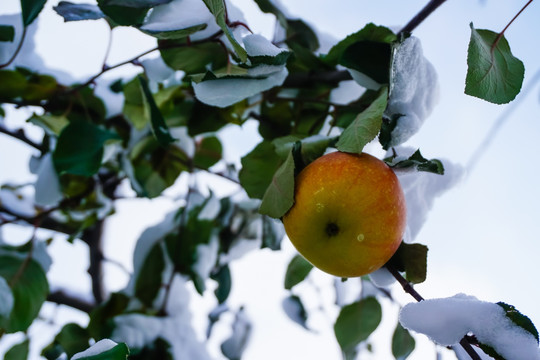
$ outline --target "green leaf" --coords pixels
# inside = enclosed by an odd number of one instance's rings
[[[42,115],[38,115],[34,113],[27,121],[44,129],[49,133],[59,136],[62,130],[69,124],[69,120],[64,116],[59,116],[51,115],[46,113]]]
[[[29,352],[29,339],[27,338],[22,342],[17,344],[12,347],[5,353],[4,360],[27,360]]]
[[[148,105],[150,113],[150,119],[152,131],[158,142],[161,146],[165,147],[176,140],[170,135],[169,130],[159,109],[149,88],[147,81],[142,76],[138,76],[139,81],[143,92],[144,98]]]
[[[0,25],[0,42],[12,42],[14,39],[15,34],[15,30],[13,26],[9,25]]]
[[[142,303],[148,307],[152,307],[153,303],[159,292],[163,284],[162,277],[165,266],[164,253],[161,246],[161,242],[157,242],[148,253],[137,276],[135,283],[135,295]]]
[[[96,173],[100,169],[103,153],[103,147],[106,141],[113,139],[119,139],[118,135],[103,129],[91,123],[84,120],[77,120],[69,122],[70,124],[63,128],[58,139],[57,145],[53,154],[53,162],[59,175],[67,173],[76,175],[87,176],[91,176]]]
[[[22,12],[23,24],[26,27],[30,25],[37,17],[42,10],[47,0],[21,0],[21,8]]]
[[[59,344],[66,353],[70,359],[74,354],[83,351],[89,347],[90,336],[87,330],[83,328],[79,325],[75,323],[69,323],[63,326],[63,327],[56,337],[54,342]]]
[[[307,324],[307,320],[308,316],[304,306],[301,300],[298,296],[294,295],[290,295],[282,301],[282,305],[287,316],[292,320],[303,327],[303,328],[308,329]]]
[[[378,326],[382,318],[382,311],[381,306],[375,297],[368,297],[357,302],[347,305],[342,308],[334,326],[334,330],[336,338],[341,348],[344,352],[348,352],[352,350],[360,343],[366,340],[369,336]]]
[[[219,304],[223,304],[229,296],[231,290],[232,284],[232,279],[229,267],[226,265],[221,267],[217,273],[211,275],[211,278],[216,281],[218,285],[214,291],[214,293]]]
[[[367,76],[379,84],[389,84],[390,80],[390,69],[392,49],[392,45],[388,43],[369,41],[359,41],[349,46],[343,53],[340,59],[339,63],[347,68],[355,70]]]
[[[298,45],[312,52],[316,51],[320,46],[318,38],[315,32],[303,21],[299,19],[287,19],[287,25],[286,29],[287,37],[286,43],[289,45],[293,44]]]
[[[76,360],[127,360],[129,353],[129,349],[125,343],[119,343],[110,349],[99,353],[94,355],[80,357]]]
[[[100,9],[97,5],[89,4],[77,4],[66,1],[60,1],[57,6],[54,6],[53,9],[59,15],[63,17],[65,22],[73,21],[90,20],[94,20],[101,19],[105,17],[105,15]]]
[[[276,154],[274,145],[269,141],[263,141],[256,146],[253,150],[241,159],[242,168],[239,173],[239,179],[242,186],[250,198],[255,198],[262,199],[266,191],[270,184],[275,173],[282,163],[281,158]]]
[[[179,70],[183,71],[187,74],[192,74],[203,73],[209,69],[217,70],[227,65],[227,55],[219,43],[213,42],[208,42],[186,46],[189,44],[184,40],[179,40],[173,41],[159,41],[161,55],[165,63],[174,70]]]
[[[164,31],[149,30],[144,28],[139,28],[139,30],[146,34],[154,37],[160,40],[170,40],[181,39],[191,35],[206,28],[207,24],[205,23],[196,25],[186,28],[178,29],[174,30]],[[167,50],[162,48],[160,51],[162,52],[167,52]],[[202,43],[205,44],[211,44],[209,43]]]
[[[274,4],[271,0],[254,0],[255,2],[258,6],[261,11],[265,13],[269,13],[275,15],[279,22],[282,27],[287,28],[287,19],[284,13],[277,7]]]
[[[355,153],[360,154],[365,146],[376,137],[380,130],[382,125],[382,117],[387,105],[388,95],[387,88],[383,88],[379,93],[379,95],[371,104],[368,108],[359,114],[356,118],[342,133],[336,145],[337,149],[344,152]]]
[[[216,20],[217,25],[222,29],[227,38],[231,43],[236,54],[241,62],[245,63],[247,60],[247,53],[245,49],[240,45],[229,28],[227,22],[225,4],[223,0],[203,0],[206,5],[210,11],[214,16]]]
[[[407,273],[405,277],[410,283],[418,284],[425,281],[427,273],[427,256],[428,250],[427,246],[417,243],[413,244],[409,244],[402,242],[400,246],[388,263],[399,271]]]
[[[90,314],[90,321],[88,326],[88,330],[93,338],[98,339],[107,338],[111,336],[115,326],[113,318],[118,315],[122,314],[127,308],[131,299],[126,295],[122,293],[112,293],[107,301],[97,306]]]
[[[149,8],[164,4],[170,3],[173,0],[104,0],[104,4],[109,5],[113,5],[126,7],[133,8]]]
[[[132,150],[130,157],[134,170],[132,179],[132,184],[136,192],[141,196],[152,198],[159,196],[165,189],[174,184],[181,172],[189,170],[189,160],[185,152],[176,146],[172,145],[166,148],[160,146],[154,137],[148,137],[138,142]]]
[[[499,302],[496,304],[503,308],[506,314],[506,317],[510,319],[514,324],[523,329],[529,333],[533,335],[536,340],[537,344],[539,343],[539,334],[534,324],[530,319],[530,318],[524,315],[520,312],[512,305],[507,304],[503,302]]]
[[[274,175],[271,182],[264,195],[259,210],[260,213],[278,219],[282,217],[292,206],[294,202],[294,186],[295,164],[292,151],[291,151],[285,162],[280,166]]]
[[[292,259],[288,265],[286,272],[284,284],[285,289],[290,290],[296,285],[303,281],[307,276],[314,266],[306,260],[300,255],[296,254]]]
[[[408,330],[407,330],[398,322],[393,334],[392,339],[392,354],[396,360],[404,360],[411,354],[415,347],[415,342],[414,338],[410,334]]]
[[[436,159],[432,159],[428,160],[421,155],[420,150],[416,151],[407,159],[396,162],[392,156],[384,161],[391,167],[396,169],[409,168],[416,168],[417,171],[421,171],[430,172],[435,174],[444,175],[444,167],[441,161]]]
[[[397,39],[396,35],[388,28],[370,23],[357,32],[350,35],[332,47],[327,55],[323,56],[324,62],[330,65],[335,66],[339,64],[348,48],[355,44],[370,43],[375,43],[390,44]],[[363,62],[367,60],[374,63],[377,61],[372,56],[372,54],[363,54],[363,59],[359,59]],[[350,62],[348,58],[345,62]],[[389,67],[387,67],[387,71],[389,71]],[[354,49],[350,52],[355,52]],[[352,53],[348,56],[354,55]],[[377,60],[381,60],[378,57]]]
[[[116,25],[127,26],[140,26],[143,22],[149,9],[148,7],[144,8],[135,8],[126,6],[112,5],[108,5],[108,0],[97,0],[99,8],[112,20],[112,26]]]
[[[48,294],[49,288],[46,276],[42,267],[35,261],[29,258],[21,259],[22,258],[6,255],[0,256],[0,276],[6,279],[12,290],[14,300],[14,304],[9,318],[0,318],[0,327],[8,333],[13,333],[19,331],[25,331],[32,323],[38,315],[42,305]]]
[[[521,90],[525,70],[522,62],[512,55],[509,45],[504,36],[499,38],[497,33],[487,30],[475,29],[471,22],[471,36],[468,51],[467,63],[468,67],[466,81],[465,93],[496,104],[504,104],[513,100]]]
[[[222,157],[222,147],[221,143],[217,137],[213,136],[205,137],[201,140],[197,142],[195,152],[193,159],[193,165],[198,168],[203,169],[208,169],[219,161]]]
[[[0,86],[0,99],[13,99],[23,95],[25,88],[26,90],[27,82],[26,77],[17,71],[5,70],[0,70],[0,82],[3,86]]]
[[[128,360],[147,360],[151,359],[162,360],[174,360],[173,356],[171,353],[171,345],[165,340],[159,337],[152,342],[154,343],[147,344],[141,349],[132,349]]]
[[[145,110],[145,105],[141,83],[137,78],[135,78],[123,85],[124,103],[122,112],[129,122],[134,125],[136,129],[141,130],[150,122],[149,115]]]

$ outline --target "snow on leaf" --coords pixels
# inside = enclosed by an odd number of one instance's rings
[[[80,352],[74,355],[70,360],[122,360],[126,359],[129,353],[128,347],[123,343],[118,344],[113,341],[109,339],[102,339],[83,352]]]
[[[523,63],[512,54],[508,43],[504,36],[499,37],[497,33],[487,30],[475,29],[471,22],[471,36],[468,51],[467,63],[468,67],[466,82],[465,93],[496,104],[504,104],[512,101],[521,90],[525,70]]]
[[[391,71],[389,97],[385,117],[391,119],[399,116],[397,123],[392,132],[389,147],[395,146],[403,143],[416,133],[430,114],[438,98],[438,90],[437,75],[433,66],[423,55],[422,47],[418,38],[410,37],[397,46],[394,52]]]
[[[453,297],[427,300],[416,303],[407,304],[401,311],[399,316],[400,322],[404,328],[427,335],[430,339],[439,344],[448,346],[456,344],[466,335],[470,333],[474,334],[480,343],[486,345],[507,360],[527,359],[531,360],[540,359],[540,352],[535,336],[518,325],[514,323],[503,308],[497,304],[478,300],[477,298],[463,294],[458,294]]]
[[[10,314],[13,308],[14,303],[14,299],[13,294],[5,278],[0,276],[0,317],[9,317]]]
[[[251,322],[243,308],[240,308],[236,315],[233,325],[233,329],[232,334],[221,346],[222,353],[230,360],[240,360],[247,346],[252,332],[252,326]]]

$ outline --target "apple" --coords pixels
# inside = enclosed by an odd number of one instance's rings
[[[330,274],[341,277],[358,277],[379,269],[390,259],[400,245],[406,224],[406,205],[402,188],[393,170],[382,161],[366,153],[354,154],[336,151],[325,155],[312,162],[299,173],[295,180],[295,203],[282,219],[288,237],[300,254],[316,267]]]

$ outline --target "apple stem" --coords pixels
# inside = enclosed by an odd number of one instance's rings
[[[406,280],[397,269],[392,266],[387,264],[385,266],[386,268],[400,284],[405,292],[411,295],[415,300],[419,302],[425,300],[413,287],[413,285]],[[481,357],[477,354],[469,340],[467,336],[466,336],[461,339],[460,344],[467,353],[471,358],[473,360],[481,360]]]

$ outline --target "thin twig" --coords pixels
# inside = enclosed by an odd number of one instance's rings
[[[0,69],[4,68],[10,65],[15,59],[19,53],[22,48],[23,43],[25,39],[27,31],[27,26],[24,26],[20,41],[14,53],[10,59],[5,63],[4,64],[0,64]]]
[[[50,293],[47,297],[47,301],[55,303],[59,305],[63,305],[68,306],[86,313],[90,313],[94,309],[96,305],[95,304],[74,296],[68,294],[61,290],[59,290]]]
[[[403,34],[410,33],[420,24],[432,13],[441,5],[447,0],[432,0],[415,16],[398,32],[398,36]]]
[[[390,272],[403,288],[405,292],[411,295],[415,300],[419,302],[424,301],[424,299],[413,287],[399,272],[399,271],[390,265],[386,265],[386,269]],[[476,352],[473,348],[467,337],[464,337],[460,342],[460,344],[467,353],[471,358],[473,360],[481,360],[480,356]]]
[[[493,51],[503,36],[505,32],[509,27],[526,8],[531,4],[533,0],[529,0],[521,9],[510,21],[500,33],[499,33],[491,47],[491,51]]]
[[[0,125],[0,133],[2,133],[19,140],[36,149],[40,151],[40,152],[44,152],[43,144],[39,144],[33,141],[27,137],[23,129],[19,129],[14,131],[12,131],[8,129],[2,125]]]

